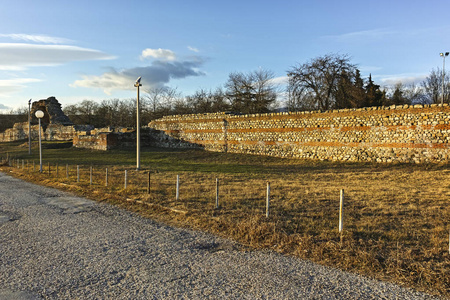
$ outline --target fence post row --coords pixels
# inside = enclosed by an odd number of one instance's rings
[[[343,239],[344,219],[344,200],[345,196],[344,189],[341,189],[340,192],[339,215],[339,223],[338,230],[340,234],[341,244]],[[271,191],[270,182],[267,182],[266,199],[266,217],[268,218],[270,214],[270,193]],[[18,168],[20,168],[20,159],[15,159],[10,157],[9,153],[6,153],[5,163],[6,161],[10,167],[14,167],[14,162],[16,163]],[[220,179],[216,178],[216,184],[215,189],[216,193],[215,204],[215,208],[219,210],[219,180]],[[176,180],[176,200],[178,201],[180,198],[180,177],[181,176],[177,175]],[[150,194],[151,186],[151,173],[149,170],[148,174],[147,193]],[[105,170],[105,185],[107,188],[109,177],[109,171],[107,167]],[[93,185],[93,166],[90,166],[90,184]],[[127,189],[127,170],[125,170],[124,179],[124,188]],[[77,165],[77,182],[80,182],[80,167],[81,166]],[[69,166],[70,165],[66,164],[66,176],[69,180]],[[58,177],[58,170],[60,164],[56,163],[56,177]],[[32,161],[33,171],[36,171],[35,164],[35,160]],[[48,174],[51,174],[50,162],[48,162]],[[448,250],[450,255],[450,230],[448,242],[449,246]],[[26,160],[26,166],[28,171],[30,161]],[[25,160],[22,159],[22,170],[25,166]],[[3,161],[3,157],[0,157],[0,161]]]

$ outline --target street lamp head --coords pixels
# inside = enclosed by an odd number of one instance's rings
[[[136,81],[134,86],[137,87],[142,86],[142,84],[140,84],[141,78],[140,76]]]
[[[38,110],[35,112],[35,116],[39,119],[40,119],[44,117],[44,112],[40,110]]]
[[[444,53],[440,53],[440,56],[444,57],[449,55],[450,53],[450,52],[446,52]]]

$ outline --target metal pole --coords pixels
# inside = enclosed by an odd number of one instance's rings
[[[139,88],[141,85],[142,84],[137,84],[137,114],[136,112],[137,124],[136,136],[137,144],[137,160],[136,169],[139,170],[140,170],[140,110],[139,99],[140,97],[139,92]]]
[[[442,95],[441,104],[445,103],[444,102],[444,90],[445,74],[445,54],[444,52],[443,59],[443,68],[442,83]]]
[[[28,151],[30,156],[31,154],[31,107],[31,98],[28,103],[28,109],[29,107],[28,114],[28,137],[29,151]]]
[[[443,57],[443,64],[442,81],[442,95],[441,102],[442,106],[444,102],[444,96],[445,90],[444,92],[445,80],[445,57],[449,55],[450,53],[448,52],[443,52],[439,55]]]
[[[39,147],[40,163],[40,172],[41,174],[43,170],[42,169],[42,154],[41,137],[41,118],[37,118],[39,119]]]

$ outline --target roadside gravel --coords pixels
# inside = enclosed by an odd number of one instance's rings
[[[100,203],[77,197],[61,191],[28,183],[0,173],[0,299],[211,299],[431,299],[431,296],[388,283],[376,281],[269,251],[241,251],[239,246],[231,241],[200,232],[170,227],[107,204]]]

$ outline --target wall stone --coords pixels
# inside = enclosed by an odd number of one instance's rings
[[[448,162],[450,144],[450,106],[430,105],[398,106],[335,110],[331,111],[297,112],[245,115],[235,115],[222,113],[174,116],[167,116],[149,123],[149,127],[163,131],[173,138],[196,144],[210,151],[226,151],[251,154],[326,160],[393,162]]]

